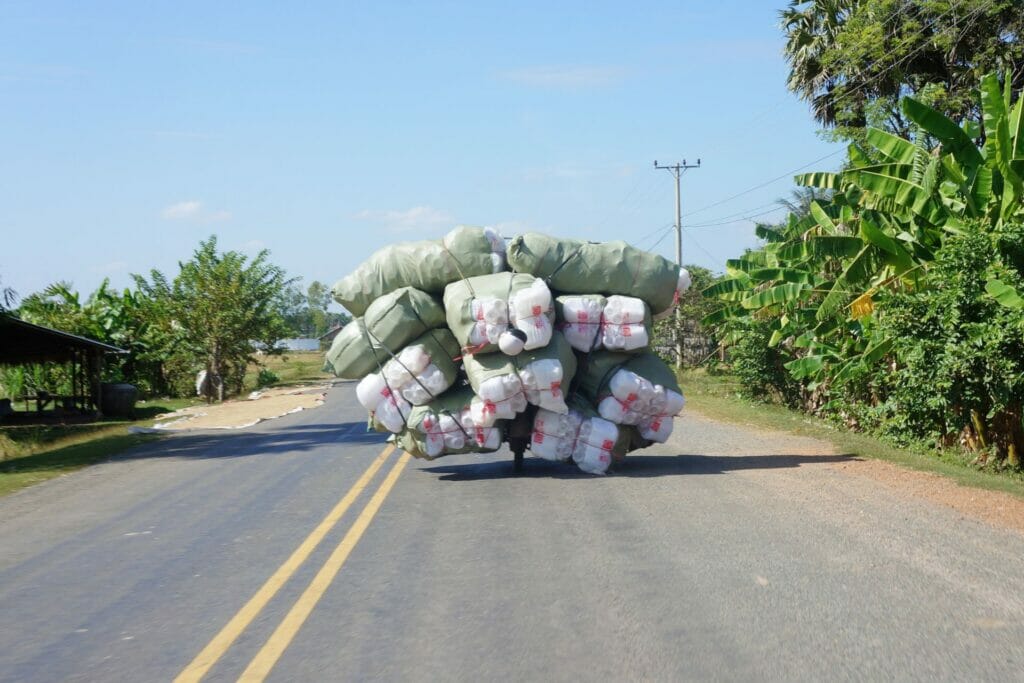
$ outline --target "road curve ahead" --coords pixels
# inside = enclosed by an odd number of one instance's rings
[[[0,681],[458,680],[1024,680],[1024,535],[963,517],[949,508],[913,498],[842,467],[850,459],[808,439],[728,425],[690,414],[679,422],[672,442],[633,456],[610,477],[590,477],[568,467],[528,458],[524,475],[513,476],[509,453],[415,461],[368,433],[350,383],[332,389],[326,405],[235,433],[178,435],[146,446],[123,457],[0,499]]]

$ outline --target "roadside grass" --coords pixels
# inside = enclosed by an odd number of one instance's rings
[[[103,419],[88,423],[20,425],[0,426],[0,496],[95,463],[134,446],[160,437],[155,435],[133,434],[127,430],[132,426],[153,426],[156,416],[198,403],[193,399],[154,399],[137,404],[135,420]]]
[[[1024,499],[1024,475],[1016,472],[992,472],[979,469],[970,463],[970,458],[964,454],[950,450],[904,448],[896,447],[874,436],[851,431],[822,419],[780,406],[751,401],[738,395],[739,384],[733,376],[710,374],[701,369],[684,371],[679,377],[688,406],[709,417],[760,428],[784,431],[831,442],[838,452],[891,462],[898,465],[949,477],[961,485],[1005,492]]]
[[[323,371],[324,357],[323,352],[290,352],[280,356],[268,356],[264,358],[262,366],[254,365],[249,368],[246,374],[244,385],[250,391],[258,388],[258,379],[260,371],[265,369],[277,375],[277,381],[270,386],[283,386],[329,380],[334,376]]]

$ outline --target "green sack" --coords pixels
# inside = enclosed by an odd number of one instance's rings
[[[600,351],[581,356],[577,376],[577,387],[580,392],[596,405],[610,394],[608,384],[617,370],[622,369],[629,370],[652,383],[677,393],[681,393],[675,373],[660,357],[650,351],[639,354],[630,354],[617,352]]]
[[[405,287],[379,298],[371,304],[363,317],[354,319],[338,333],[326,355],[325,369],[344,379],[359,379],[378,369],[411,341],[429,330],[445,326],[444,310],[439,302],[432,296],[416,289]]]
[[[469,406],[473,398],[472,390],[467,386],[453,388],[426,405],[414,407],[409,416],[406,429],[399,433],[395,440],[397,445],[414,457],[430,460],[447,454],[493,452],[500,448],[504,432],[504,422],[498,422],[493,427],[480,428],[473,426],[468,418]]]
[[[493,230],[474,227],[460,226],[449,232],[443,239],[397,243],[378,250],[352,273],[335,284],[332,290],[335,300],[355,316],[363,315],[373,301],[402,287],[412,287],[429,293],[440,294],[448,283],[468,277],[504,271],[504,241]]]
[[[527,233],[514,237],[508,246],[508,263],[516,272],[529,273],[547,281],[551,289],[563,293],[586,294],[596,293],[625,295],[643,299],[657,315],[672,308],[680,281],[680,268],[664,257],[638,249],[622,241],[595,243],[571,239],[559,239],[537,233]]]
[[[553,303],[550,291],[542,281],[530,275],[506,272],[469,278],[451,283],[444,290],[444,306],[448,325],[466,354],[479,354],[492,353],[498,350],[498,336],[510,328],[510,324],[526,334],[525,349],[530,350],[547,346],[553,333],[554,314]]]
[[[526,402],[563,414],[567,411],[565,395],[576,371],[577,362],[571,347],[561,333],[555,332],[549,344],[545,347],[511,356],[500,353],[466,355],[462,361],[471,386],[477,397],[474,401],[474,410],[490,410],[497,417],[512,418],[518,407],[524,410]],[[478,413],[473,413],[479,422],[485,422]],[[517,403],[516,399],[521,393],[522,397]]]

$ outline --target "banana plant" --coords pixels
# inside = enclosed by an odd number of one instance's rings
[[[773,321],[772,345],[788,340],[794,358],[788,368],[795,377],[815,381],[827,376],[840,382],[859,363],[877,362],[889,350],[889,340],[873,338],[869,326],[860,324],[875,313],[873,296],[884,287],[917,288],[946,235],[963,231],[968,223],[982,221],[997,231],[1005,224],[1024,222],[1024,97],[1012,106],[1009,85],[1002,89],[994,73],[981,80],[981,102],[984,114],[985,142],[980,148],[974,141],[981,132],[960,126],[932,108],[911,98],[904,98],[901,109],[917,128],[913,141],[874,128],[866,131],[864,147],[850,145],[846,169],[835,173],[809,173],[795,177],[798,185],[832,190],[831,201],[812,203],[807,217],[790,216],[784,225],[773,228],[759,226],[757,235],[766,241],[762,248],[727,262],[727,278],[704,292],[727,303],[709,323],[748,316]],[[987,291],[1003,305],[1024,305],[1024,298],[1008,285],[993,278]]]

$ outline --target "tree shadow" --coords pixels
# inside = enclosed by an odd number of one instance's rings
[[[749,455],[741,456],[719,455],[630,455],[623,462],[614,464],[608,472],[608,476],[645,478],[650,477],[723,474],[735,471],[750,470],[799,468],[804,465],[826,463],[837,463],[858,460],[853,454],[789,455]],[[469,481],[510,478],[596,479],[591,475],[582,472],[571,463],[557,463],[537,458],[526,458],[522,472],[515,472],[511,460],[495,460],[461,464],[441,465],[419,468],[424,472],[439,474],[439,479],[446,481]]]

